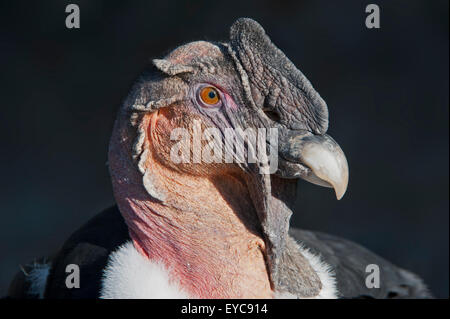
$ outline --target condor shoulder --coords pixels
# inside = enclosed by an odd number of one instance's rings
[[[97,215],[88,222],[72,235],[65,243],[53,262],[47,282],[45,293],[45,298],[98,298],[100,291],[102,274],[107,262],[110,253],[129,240],[128,230],[124,221],[117,207],[114,206]],[[66,279],[69,274],[65,270],[69,264],[74,264],[79,267],[80,287],[70,289],[66,287]]]
[[[432,298],[431,294],[426,286],[418,276],[410,272],[396,266],[363,247],[350,241],[330,235],[318,232],[307,231],[298,229],[290,229],[291,236],[308,248],[314,253],[320,256],[322,260],[331,266],[335,274],[340,298]],[[370,274],[366,272],[366,267],[371,264],[375,264],[379,267],[380,273],[380,288],[366,288],[366,278]]]

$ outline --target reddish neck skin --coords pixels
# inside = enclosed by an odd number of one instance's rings
[[[128,121],[125,115],[116,124],[110,146],[109,161],[115,197],[120,210],[129,228],[130,235],[136,248],[151,260],[162,261],[171,271],[171,279],[177,282],[193,298],[269,298],[273,297],[264,257],[265,248],[255,211],[246,186],[239,177],[230,174],[214,175],[191,175],[171,169],[161,163],[160,157],[151,154],[161,154],[166,151],[154,141],[162,141],[165,134],[161,131],[170,129],[170,115],[162,113],[158,117],[158,126],[148,134],[156,134],[147,140],[146,145],[152,151],[146,162],[146,168],[150,170],[168,194],[163,203],[152,198],[143,187],[142,177],[131,157],[131,146],[134,142],[134,137],[130,134]],[[150,126],[156,115],[145,116],[141,125]]]

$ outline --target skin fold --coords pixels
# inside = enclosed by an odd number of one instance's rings
[[[239,19],[230,30],[230,43],[193,42],[177,48],[164,58],[153,60],[154,67],[146,72],[135,85],[119,113],[111,140],[109,160],[114,192],[119,208],[129,228],[131,237],[137,249],[148,258],[162,261],[172,270],[173,278],[181,283],[182,287],[196,297],[245,297],[270,298],[277,292],[308,297],[316,296],[322,287],[321,282],[295,245],[289,243],[289,221],[292,211],[289,204],[295,196],[295,178],[301,177],[334,187],[339,198],[345,193],[348,177],[348,170],[345,157],[337,144],[324,134],[328,125],[328,112],[325,103],[298,69],[269,40],[261,26],[251,19]],[[202,162],[176,163],[171,159],[171,151],[175,143],[170,137],[174,129],[184,128],[193,136],[194,122],[200,123],[201,129],[216,128],[224,139],[226,129],[277,129],[281,145],[277,149],[268,138],[264,147],[271,152],[279,152],[279,164],[275,175],[266,173],[269,163],[258,158],[256,162],[244,161],[209,163]],[[210,85],[220,97],[220,104],[209,106],[200,100],[199,89]],[[316,167],[304,164],[321,163]],[[338,168],[330,171],[327,166]]]

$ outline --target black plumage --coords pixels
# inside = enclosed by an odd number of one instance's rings
[[[291,236],[318,255],[335,270],[337,285],[341,298],[431,298],[431,295],[422,280],[415,275],[394,265],[363,247],[353,242],[327,234],[293,228],[290,232]],[[64,244],[62,248],[52,261],[53,265],[49,275],[45,292],[45,298],[98,298],[100,293],[103,270],[107,264],[108,256],[121,245],[130,240],[127,227],[116,205],[95,216],[71,236]],[[10,287],[9,296],[16,298],[36,298],[37,296],[27,294],[27,284],[26,277],[23,272],[19,272]],[[369,264],[378,264],[383,277],[380,288],[368,289],[365,284],[366,273],[364,268]],[[67,289],[65,285],[67,274],[65,270],[67,264],[78,264],[80,268],[80,288],[74,289]]]

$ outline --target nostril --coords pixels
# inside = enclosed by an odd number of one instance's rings
[[[268,118],[269,118],[273,121],[276,122],[280,122],[280,118],[281,120],[279,113],[275,111],[271,110],[265,110],[264,112]]]

